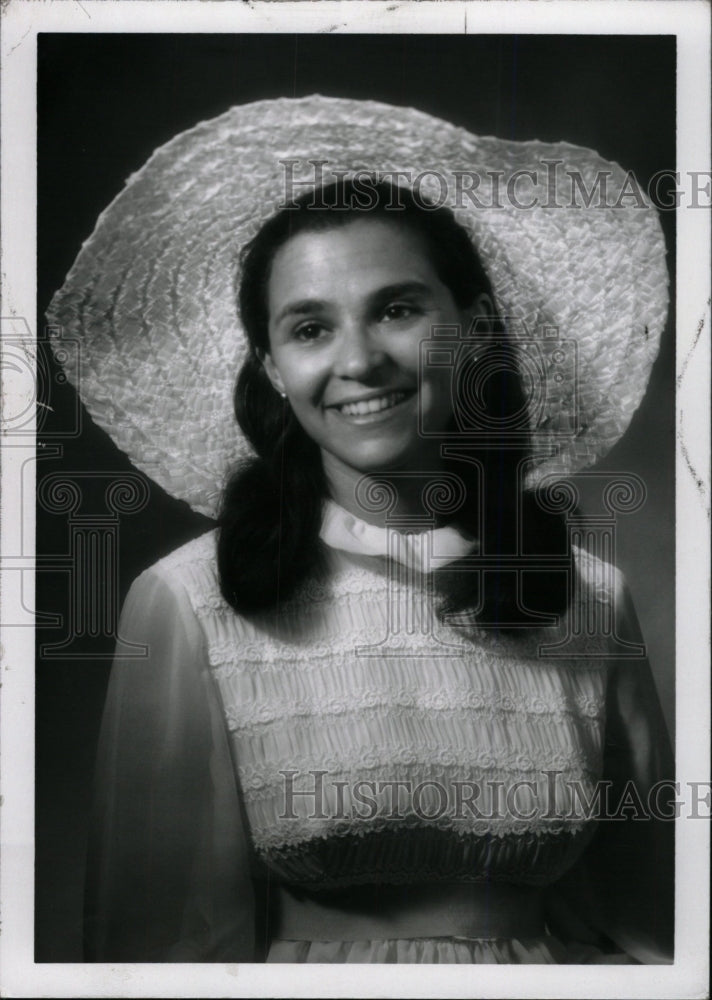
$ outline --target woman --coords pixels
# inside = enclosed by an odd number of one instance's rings
[[[256,456],[242,461],[225,491],[218,528],[159,562],[136,581],[123,608],[121,639],[147,646],[146,660],[116,660],[102,730],[88,898],[89,957],[106,960],[502,962],[665,961],[670,956],[662,823],[602,822],[599,836],[585,806],[603,776],[646,797],[658,778],[668,776],[662,721],[646,663],[628,657],[640,639],[623,582],[592,556],[569,550],[565,525],[551,498],[531,491],[548,471],[578,469],[612,444],[638,402],[664,312],[659,294],[646,288],[661,268],[659,234],[648,213],[574,222],[551,213],[500,220],[470,199],[455,218],[432,190],[375,179],[364,196],[364,148],[387,169],[404,162],[425,173],[426,151],[438,147],[448,192],[455,192],[468,156],[522,170],[524,145],[477,139],[432,118],[399,109],[400,132],[386,106],[314,98],[243,107],[187,133],[159,151],[101,220],[91,248],[53,304],[54,320],[92,332],[103,370],[84,373],[84,397],[106,379],[126,382],[126,357],[133,355],[131,424],[114,433],[143,468],[201,510],[209,508],[210,465],[246,452],[225,435],[217,372],[227,368],[236,315],[225,294],[225,245],[248,242],[239,269],[239,313],[247,336],[236,394],[237,420]],[[147,355],[166,335],[177,319],[170,377],[151,406],[188,429],[167,464],[142,438],[142,385],[157,387],[156,366]],[[579,372],[566,368],[566,338],[526,341],[545,315],[577,337]],[[334,164],[337,180],[293,190],[297,161]],[[276,160],[291,188],[276,215],[244,205],[258,190],[278,192]],[[532,357],[548,392],[518,384]],[[596,154],[567,147],[570,162],[592,171]],[[641,315],[620,317],[621,298],[638,295]],[[131,241],[155,230],[154,243],[132,259]],[[571,626],[581,609],[595,627],[579,634]],[[182,257],[166,265],[176,234],[182,235]],[[625,376],[610,367],[625,342]],[[621,276],[623,246],[634,273]],[[235,182],[236,146],[245,175]],[[626,395],[611,392],[625,377]]]

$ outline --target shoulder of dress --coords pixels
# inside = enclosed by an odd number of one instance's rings
[[[220,593],[216,553],[217,529],[213,529],[183,545],[158,561],[143,572],[142,577],[158,579],[173,591],[180,590],[185,592],[196,612],[206,605],[213,607],[228,607]]]
[[[193,567],[201,565],[214,565],[216,560],[217,529],[212,529],[174,550],[166,556],[160,559],[149,568],[149,572],[154,572],[160,575],[174,574],[187,566]]]
[[[624,574],[615,564],[605,561],[584,548],[573,546],[574,559],[579,583],[594,596],[599,599],[607,600],[616,598],[622,595],[626,587]]]

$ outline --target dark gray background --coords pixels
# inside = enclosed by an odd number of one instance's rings
[[[389,101],[439,115],[473,131],[515,139],[565,140],[583,144],[635,171],[643,186],[656,171],[675,168],[675,38],[626,36],[90,35],[40,35],[38,54],[38,317],[42,315],[99,214],[156,147],[202,119],[215,116],[234,104],[267,97],[321,94]],[[110,663],[111,643],[103,644],[103,658],[37,661],[37,738],[36,957],[38,961],[80,961],[83,864],[93,756]],[[669,726],[674,723],[674,335],[669,321],[647,395],[630,428],[600,469],[636,472],[647,484],[647,502],[640,512],[619,519],[617,561],[630,582]],[[210,524],[154,486],[147,509],[120,521],[121,592],[141,570]],[[52,369],[46,394],[53,411],[43,414],[42,435],[63,445],[63,457],[39,462],[38,480],[53,471],[122,471],[131,466],[84,413],[80,437],[52,438],[71,423],[72,390],[57,383]],[[66,615],[70,604],[65,574],[41,571],[37,580],[37,609]],[[67,516],[37,511],[37,545],[40,556],[67,551]],[[87,513],[102,512],[103,485],[84,486]],[[662,214],[671,272],[674,277],[674,214]],[[56,641],[62,632],[39,629],[38,643]],[[90,658],[98,651],[96,642],[85,645]]]

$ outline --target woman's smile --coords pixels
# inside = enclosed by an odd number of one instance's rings
[[[464,320],[449,291],[437,275],[421,237],[393,221],[358,219],[335,229],[299,233],[276,253],[269,280],[268,293],[270,351],[263,361],[274,386],[286,395],[297,419],[321,449],[327,471],[336,465],[359,478],[364,473],[439,467],[437,444],[419,433],[419,426],[426,421],[429,429],[445,429],[452,416],[451,374],[447,368],[424,369],[420,363],[422,342],[431,338],[433,325],[460,325]]]
[[[405,402],[414,399],[417,389],[410,390],[396,390],[388,392],[380,393],[343,402],[330,404],[326,408],[334,411],[341,416],[355,422],[368,422],[380,419],[386,419],[393,415],[393,411],[397,409]]]

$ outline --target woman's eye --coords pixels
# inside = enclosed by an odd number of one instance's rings
[[[311,341],[317,339],[324,334],[325,328],[318,323],[310,322],[300,326],[295,329],[293,334],[296,339],[303,341]]]
[[[392,303],[385,308],[383,312],[383,318],[387,320],[399,320],[409,318],[416,313],[416,308],[412,304],[402,303]]]

